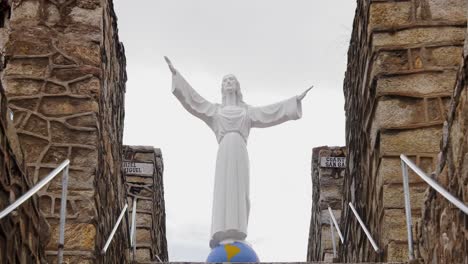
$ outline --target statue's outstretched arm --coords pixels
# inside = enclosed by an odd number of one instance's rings
[[[212,122],[213,117],[216,113],[217,105],[210,102],[197,93],[178,71],[174,67],[171,62],[167,57],[164,57],[167,63],[172,74],[172,92],[180,102],[187,111],[193,115],[201,119],[210,126]]]
[[[302,101],[310,90],[314,87],[313,85],[307,89],[301,94],[298,96],[298,99]]]
[[[164,56],[164,58],[166,62],[167,63],[170,70],[172,74],[172,75],[176,75],[177,72],[172,63],[167,56]]]

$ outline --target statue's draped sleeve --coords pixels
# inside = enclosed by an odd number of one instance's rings
[[[184,78],[178,71],[172,78],[172,92],[181,103],[185,109],[193,115],[201,119],[211,127],[214,115],[216,114],[217,109],[217,105],[212,103],[208,101],[198,94]]]
[[[269,105],[258,107],[248,107],[248,114],[251,121],[251,126],[254,127],[263,128],[273,126],[284,122],[290,120],[295,120],[301,118],[302,114],[302,109],[301,100],[296,96],[292,97],[292,98]]]

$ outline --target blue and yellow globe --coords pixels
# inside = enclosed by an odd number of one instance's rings
[[[213,248],[207,259],[207,262],[259,262],[259,258],[255,252],[251,247],[244,243],[240,242],[233,242],[235,243],[230,243],[222,245],[218,245],[217,247]]]

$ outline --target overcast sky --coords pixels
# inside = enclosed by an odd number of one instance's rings
[[[342,84],[347,61],[346,57],[356,2],[352,0],[288,0],[196,0],[114,0],[118,21],[120,39],[126,47],[128,82],[126,97],[124,143],[130,145],[149,145],[161,148],[165,166],[164,183],[168,248],[170,261],[205,261],[210,251],[209,242],[212,198],[217,141],[212,131],[201,121],[189,114],[170,92],[171,76],[163,59],[166,54],[176,67],[202,96],[213,102],[221,102],[221,78],[228,73],[234,73],[240,82],[244,100],[251,105],[269,104],[299,94],[311,85],[316,86],[303,101],[303,118],[266,129],[252,129],[248,144],[251,168],[251,210],[247,240],[251,243],[262,261],[306,261],[311,204],[311,148],[324,145],[340,146],[345,144],[344,103]]]

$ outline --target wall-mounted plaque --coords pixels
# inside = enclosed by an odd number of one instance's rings
[[[153,163],[132,162],[128,161],[124,161],[123,164],[123,169],[125,174],[128,175],[153,176],[154,167]]]
[[[322,167],[341,168],[345,168],[346,164],[346,157],[321,157],[321,161],[320,166]]]

